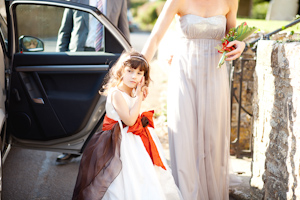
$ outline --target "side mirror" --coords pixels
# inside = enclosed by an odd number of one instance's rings
[[[19,39],[20,50],[24,52],[39,52],[44,51],[44,43],[38,38],[31,36],[27,36],[21,35]]]

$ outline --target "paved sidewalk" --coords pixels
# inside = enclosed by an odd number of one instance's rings
[[[238,159],[234,156],[231,156],[230,158],[232,166],[233,172],[238,175],[237,176],[241,178],[242,182],[240,185],[232,187],[230,187],[230,196],[237,200],[249,200],[251,199],[250,190],[251,167],[251,160],[253,159],[244,157],[242,159]]]

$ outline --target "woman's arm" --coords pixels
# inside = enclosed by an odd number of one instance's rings
[[[161,13],[158,18],[149,38],[146,43],[142,51],[142,53],[146,58],[149,62],[152,59],[158,47],[161,40],[166,32],[174,17],[178,12],[179,8],[183,1],[184,0],[167,0]]]
[[[226,16],[227,20],[226,29],[226,35],[230,29],[231,28],[236,27],[236,19],[238,7],[238,0],[227,0],[228,2],[229,7],[229,11]],[[226,61],[229,61],[237,59],[241,55],[244,50],[245,46],[245,44],[244,42],[235,40],[235,41],[230,42],[227,46],[228,47],[234,46],[235,48],[236,49],[226,54]]]
[[[229,11],[226,15],[227,22],[226,25],[226,34],[228,33],[230,29],[236,27],[236,19],[238,7],[238,0],[227,0],[227,2],[229,6]]]

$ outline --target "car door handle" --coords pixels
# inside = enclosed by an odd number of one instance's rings
[[[38,104],[44,104],[44,100],[41,98],[32,98],[33,101]]]

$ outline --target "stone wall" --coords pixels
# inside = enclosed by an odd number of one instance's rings
[[[261,40],[258,45],[257,54],[257,62],[254,74],[253,113],[253,134],[254,146],[251,183],[250,181],[252,199],[300,199],[300,179],[299,175],[300,155],[300,42],[286,43],[279,43],[275,41],[267,41]]]

